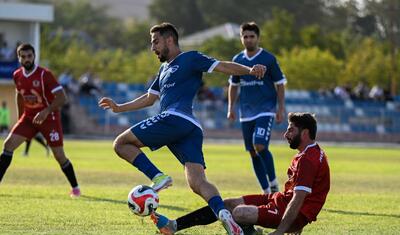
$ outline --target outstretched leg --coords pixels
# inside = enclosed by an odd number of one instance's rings
[[[194,163],[186,162],[185,165],[185,171],[187,180],[190,187],[194,192],[202,197],[207,202],[209,206],[217,217],[221,221],[229,235],[242,235],[243,233],[241,228],[233,219],[230,212],[226,209],[223,201],[216,187],[212,184],[207,181],[204,170],[204,166],[198,163]]]
[[[168,235],[176,233],[178,231],[192,227],[200,225],[207,225],[213,223],[218,220],[218,218],[210,207],[211,206],[205,206],[182,216],[174,220],[170,220],[166,217],[160,214],[156,213],[153,214],[152,217],[153,222],[156,224],[162,234]],[[243,199],[241,198],[235,198],[227,199],[224,201],[227,208],[231,211],[239,205],[243,203]],[[248,233],[244,232],[244,234],[253,234],[255,231],[255,229],[250,227]],[[242,228],[247,226],[241,226]]]
[[[23,143],[26,139],[25,137],[19,135],[13,134],[9,134],[5,141],[3,145],[3,151],[0,156],[0,183],[2,179],[12,160],[14,150]]]
[[[117,137],[114,142],[114,149],[118,156],[128,162],[134,166],[140,171],[146,175],[149,179],[153,181],[152,187],[157,191],[159,191],[172,185],[172,178],[168,176],[163,174],[147,157],[139,148],[144,147],[144,145],[132,132],[130,128]]]

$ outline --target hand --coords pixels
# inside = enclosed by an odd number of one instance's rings
[[[279,109],[277,113],[276,114],[275,120],[277,124],[280,124],[282,122],[285,115],[284,113],[284,109]]]
[[[103,108],[104,110],[109,109],[110,109],[114,112],[118,112],[118,107],[119,107],[112,99],[107,97],[103,97],[98,103],[99,107]]]
[[[227,119],[230,121],[234,121],[236,119],[236,115],[234,111],[228,111],[227,115]]]
[[[255,76],[259,79],[262,79],[263,78],[266,71],[266,66],[258,64],[252,67],[250,71],[250,75],[254,75]]]
[[[46,108],[44,109],[35,115],[35,116],[32,122],[33,122],[33,124],[41,125],[46,119],[49,114],[50,114],[50,109],[48,108]]]

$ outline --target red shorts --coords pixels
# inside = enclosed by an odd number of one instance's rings
[[[38,125],[32,123],[33,117],[26,116],[24,113],[18,121],[14,126],[11,132],[12,134],[16,134],[27,138],[28,139],[32,139],[39,131],[44,136],[46,140],[48,145],[52,147],[56,147],[63,146],[63,135],[59,112],[49,114],[46,120],[42,124]]]
[[[249,195],[243,196],[244,201],[246,205],[253,205],[258,207],[258,218],[257,225],[259,225],[268,228],[277,228],[281,222],[282,218],[288,204],[283,200],[282,194],[278,192],[278,193],[271,194]],[[300,213],[292,224],[287,232],[295,232],[301,229],[309,223],[306,217]]]

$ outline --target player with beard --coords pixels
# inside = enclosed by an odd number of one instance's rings
[[[186,178],[191,189],[206,201],[214,213],[222,222],[228,234],[242,234],[240,227],[234,222],[229,211],[225,207],[217,188],[206,179],[205,172],[205,164],[202,150],[203,134],[200,122],[193,116],[192,105],[194,97],[201,85],[203,72],[210,72],[217,71],[227,74],[242,75],[249,74],[255,77],[263,77],[265,72],[265,65],[255,65],[250,67],[227,61],[219,61],[195,51],[182,52],[178,42],[178,34],[175,26],[169,23],[164,23],[153,26],[150,31],[151,37],[151,49],[162,63],[157,76],[147,93],[132,101],[122,104],[117,104],[110,98],[105,97],[100,100],[99,106],[117,113],[128,111],[138,110],[154,104],[156,100],[160,99],[161,113],[138,123],[118,136],[114,142],[114,148],[118,156],[127,161],[141,171],[153,182],[152,186],[157,192],[173,184],[171,177],[162,173],[147,157],[140,149],[146,146],[154,150],[166,145],[184,167]],[[157,216],[152,216],[160,228],[164,226],[165,220],[158,220]]]
[[[272,228],[277,230],[269,234],[278,234],[291,233],[300,234],[304,226],[316,220],[316,218],[323,206],[330,188],[330,173],[327,158],[324,152],[319,145],[315,142],[317,130],[317,123],[314,115],[307,113],[288,113],[288,127],[284,135],[288,142],[291,149],[296,149],[299,151],[294,157],[287,171],[288,179],[285,184],[284,191],[270,194],[252,195],[246,195],[238,198],[226,199],[225,204],[232,213],[234,220],[240,224],[244,225],[245,234],[254,234],[255,231],[253,225],[259,225],[268,228]],[[164,227],[160,229],[165,234],[172,234],[183,229],[198,225],[206,225],[215,222],[217,219],[214,215],[209,207],[204,207],[183,216],[175,220],[168,220],[165,216],[159,215],[159,217],[166,221]]]
[[[65,156],[63,145],[63,135],[60,116],[60,108],[67,102],[67,98],[61,85],[59,85],[51,72],[47,69],[39,66],[35,64],[35,51],[33,46],[29,44],[21,44],[17,49],[17,54],[21,67],[14,72],[13,77],[16,87],[16,100],[19,119],[4,142],[3,151],[0,157],[0,182],[11,162],[14,150],[20,146],[25,140],[30,140],[39,132],[44,136],[62,170],[66,176],[72,188],[70,192],[70,197],[79,197],[81,193],[76,178],[73,166],[69,159]]]
[[[240,113],[240,119],[245,147],[250,154],[254,171],[264,193],[277,192],[279,189],[274,166],[273,157],[269,149],[269,145],[273,120],[276,116],[276,124],[282,122],[285,115],[284,100],[284,95],[286,80],[285,76],[283,75],[274,55],[259,47],[260,35],[260,31],[257,25],[253,22],[243,23],[240,27],[240,37],[245,50],[236,55],[232,61],[248,66],[256,64],[263,64],[268,68],[263,78],[259,79],[249,75],[235,76],[231,76],[228,94],[228,109],[227,118],[232,121],[236,120],[235,105],[240,87],[240,105],[239,109]]]

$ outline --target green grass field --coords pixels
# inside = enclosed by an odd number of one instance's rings
[[[69,186],[56,161],[51,157],[46,157],[44,149],[33,141],[29,158],[21,157],[22,146],[15,152],[12,164],[0,185],[0,234],[130,234],[134,235],[149,234],[156,234],[156,229],[148,217],[142,218],[132,214],[126,204],[127,194],[134,185],[151,183],[142,174],[114,154],[112,148],[112,141],[78,141],[66,140],[65,145],[67,154],[74,165],[83,194],[81,198],[74,200],[68,196]],[[400,234],[400,148],[339,147],[322,145],[328,156],[331,169],[331,190],[326,203],[318,218],[317,222],[307,226],[302,234]],[[207,173],[209,180],[217,185],[223,197],[238,196],[242,194],[260,192],[250,161],[241,144],[226,144],[222,145],[206,144],[204,148],[207,165]],[[183,168],[166,148],[154,152],[146,151],[152,160],[166,173],[174,177],[174,186],[160,193],[160,206],[157,211],[174,218],[206,204],[201,198],[192,193],[185,182]],[[295,151],[290,149],[285,145],[271,145],[275,160],[275,164],[281,188],[286,178],[286,170]],[[180,232],[177,234],[225,234],[219,222],[212,225],[197,227]],[[265,234],[272,230],[264,229]]]

